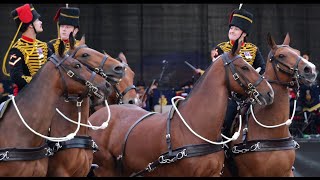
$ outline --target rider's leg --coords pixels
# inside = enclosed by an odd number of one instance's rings
[[[238,104],[235,102],[237,101],[231,100],[229,98],[228,103],[225,119],[223,127],[224,127],[222,132],[225,136],[230,137],[231,137],[230,132],[231,127],[234,120],[237,114],[237,108]]]

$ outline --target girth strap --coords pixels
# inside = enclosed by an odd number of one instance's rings
[[[118,168],[122,174],[123,168],[123,160],[125,153],[126,144],[128,139],[128,137],[133,128],[139,123],[143,120],[152,115],[158,112],[149,112],[149,113],[144,115],[133,124],[129,129],[125,136],[124,143],[122,145],[122,151],[121,156],[120,154],[117,158],[118,163],[116,164],[118,164]]]
[[[145,173],[153,171],[156,167],[160,165],[172,163],[184,158],[188,158],[193,157],[206,155],[217,152],[223,150],[222,146],[213,144],[205,143],[207,144],[193,144],[184,146],[176,149],[171,152],[171,155],[169,155],[169,152],[164,153],[160,155],[158,159],[153,162],[148,164],[148,165],[145,169],[131,175],[130,177],[140,176]]]
[[[160,165],[172,163],[180,159],[184,158],[188,158],[197,156],[201,156],[217,152],[223,150],[223,146],[221,145],[209,144],[210,143],[200,144],[194,144],[188,145],[172,150],[171,136],[170,133],[171,121],[173,117],[175,110],[172,106],[169,113],[168,114],[166,130],[166,141],[168,149],[168,151],[160,155],[158,159],[148,164],[146,168],[136,173],[134,173],[130,176],[133,177],[140,176],[145,173],[153,171],[156,167]],[[179,100],[175,102],[176,107],[180,101],[181,100]]]
[[[95,152],[100,150],[99,149],[97,145],[94,141],[91,136],[75,136],[74,138],[66,141],[60,142],[56,142],[48,141],[49,148],[50,147],[53,151],[55,153],[59,151],[59,150],[63,150],[73,148],[78,148],[91,149]]]
[[[46,142],[45,144],[39,147],[31,148],[8,148],[0,149],[0,162],[5,161],[29,161],[36,160],[48,157],[51,155],[53,155],[52,151]]]
[[[248,141],[245,143],[235,144],[232,148],[232,154],[235,156],[239,154],[250,152],[256,152],[271,151],[286,150],[297,149],[300,147],[298,143],[291,137],[287,137],[287,138],[274,139],[266,140],[256,140]]]

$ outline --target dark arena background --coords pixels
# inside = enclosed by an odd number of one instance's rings
[[[228,27],[229,13],[234,9],[238,8],[240,4],[69,4],[70,7],[77,7],[81,9],[80,20],[80,31],[77,36],[79,40],[84,33],[86,38],[86,44],[90,47],[99,51],[104,50],[113,57],[117,57],[119,52],[124,52],[130,66],[136,75],[134,82],[143,81],[147,87],[155,79],[159,80],[159,89],[167,92],[178,91],[184,84],[197,80],[196,74],[183,61],[187,61],[197,68],[206,69],[210,63],[210,48],[221,42],[228,40]],[[320,56],[320,43],[318,39],[320,30],[320,4],[243,4],[243,8],[254,14],[253,25],[248,41],[258,45],[265,60],[269,51],[267,43],[267,32],[271,33],[277,44],[281,44],[287,32],[291,38],[290,46],[310,54],[311,61],[319,68]],[[320,176],[320,160],[319,156],[320,146],[318,136],[297,139],[301,146],[297,151],[295,176]],[[16,32],[16,26],[10,12],[22,4],[0,4],[0,41],[0,57],[1,63]],[[40,15],[44,31],[38,35],[37,39],[46,42],[57,37],[57,24],[52,21],[59,7],[67,6],[64,4],[48,4],[32,3]],[[0,77],[6,88],[9,80],[1,70]],[[17,39],[22,35],[18,34]],[[160,75],[163,69],[163,76]]]

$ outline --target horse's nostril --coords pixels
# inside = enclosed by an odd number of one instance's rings
[[[123,66],[116,66],[115,68],[114,66],[114,71],[117,73],[123,73],[125,69],[125,67]]]
[[[304,68],[304,73],[312,73],[312,71],[311,67],[307,66]]]
[[[130,104],[134,104],[134,101],[133,100],[129,100],[128,103]]]

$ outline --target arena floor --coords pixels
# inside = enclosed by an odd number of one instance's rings
[[[320,138],[310,138],[308,139],[304,138],[296,138],[296,141],[300,144],[300,148],[296,150],[296,158],[294,166],[295,168],[294,175],[297,177],[320,177]]]

